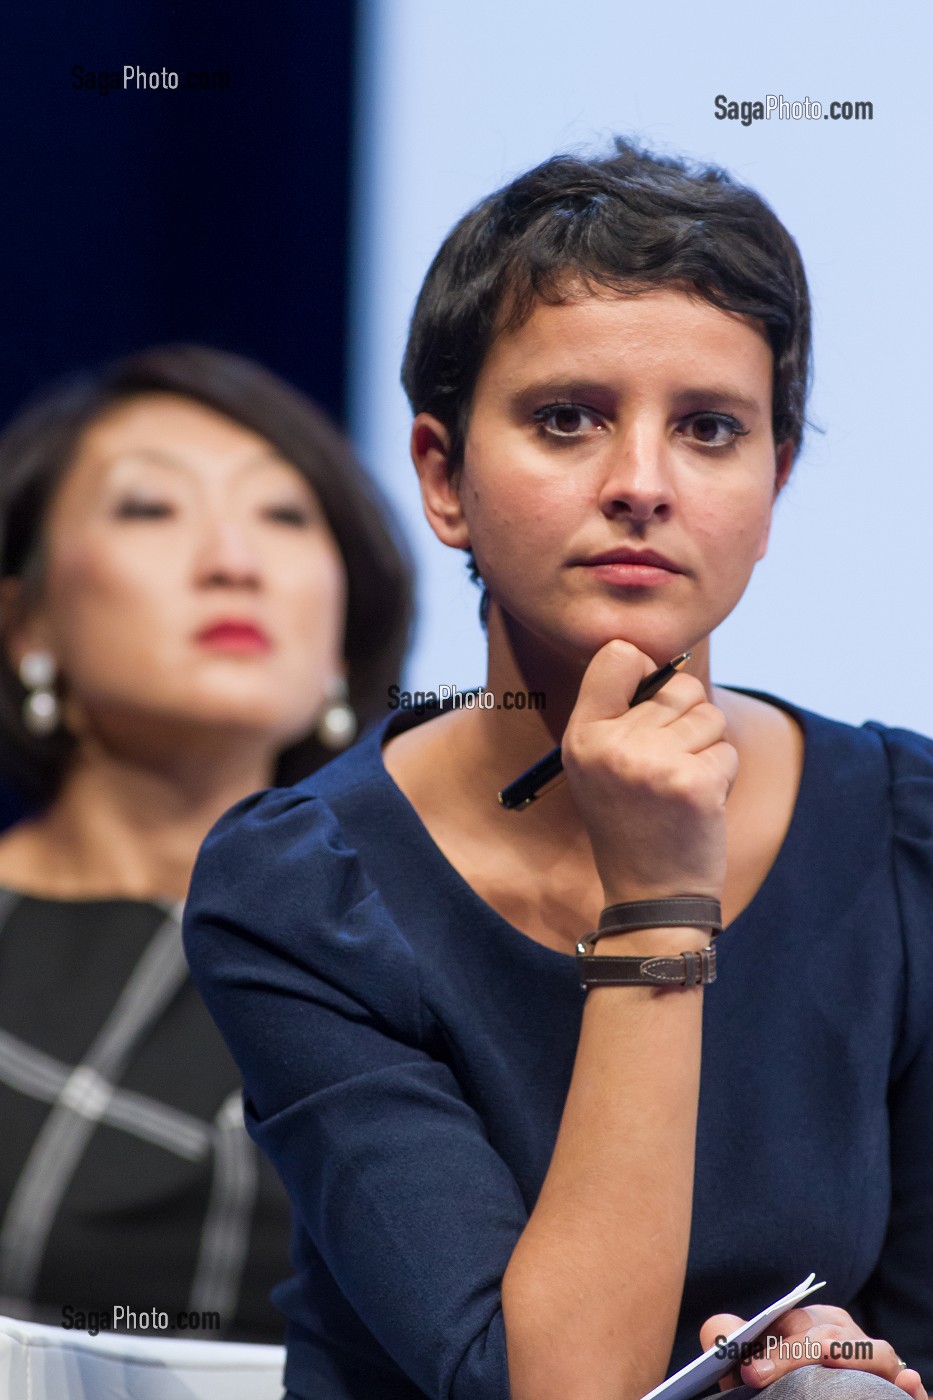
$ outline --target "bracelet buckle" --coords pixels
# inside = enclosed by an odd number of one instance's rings
[[[587,940],[577,944],[577,964],[582,990],[601,985],[618,985],[705,986],[715,981],[717,974],[716,948],[712,943],[698,952],[690,950],[678,954],[646,957],[628,956],[601,956],[588,952]]]

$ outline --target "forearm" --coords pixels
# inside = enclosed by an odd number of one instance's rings
[[[670,1356],[683,1289],[690,1233],[702,1032],[702,990],[602,985],[588,992],[570,1087],[554,1151],[539,1198],[504,1273],[502,1298],[512,1400],[637,1400],[662,1379]],[[678,675],[654,698],[620,715],[618,696],[631,696],[651,663],[624,642],[612,641],[590,662],[561,745],[571,795],[585,823],[606,906],[689,893],[719,900],[726,871],[725,803],[737,769],[737,754],[725,740],[725,721],[695,677]],[[604,935],[596,944],[595,955],[657,956],[706,947],[709,929],[680,927]]]
[[[663,1379],[672,1346],[684,1280],[690,1229],[701,1043],[702,989],[601,988],[588,993],[573,1075],[550,1167],[535,1207],[505,1272],[502,1291],[512,1400],[635,1400]],[[699,946],[680,929],[680,939],[668,935],[667,947]]]

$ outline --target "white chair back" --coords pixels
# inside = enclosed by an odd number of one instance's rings
[[[0,1316],[0,1395],[5,1400],[282,1400],[283,1347],[103,1333],[95,1336]]]

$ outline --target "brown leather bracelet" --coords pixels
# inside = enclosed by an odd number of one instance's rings
[[[600,916],[596,937],[658,927],[691,926],[710,929],[713,936],[723,928],[720,901],[704,896],[683,895],[651,900],[632,901],[610,905],[604,908]]]
[[[640,957],[626,956],[602,956],[587,952],[585,944],[581,942],[577,947],[577,963],[581,987],[585,990],[602,985],[631,986],[644,985],[665,986],[695,986],[708,985],[716,980],[716,948],[711,944],[699,952],[687,951],[674,955]]]

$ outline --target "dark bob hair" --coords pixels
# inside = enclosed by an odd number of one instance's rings
[[[401,377],[413,411],[432,413],[450,435],[452,471],[461,469],[474,388],[489,347],[499,331],[521,327],[537,301],[559,302],[578,285],[630,294],[661,287],[677,287],[698,295],[716,307],[753,318],[762,324],[774,356],[772,428],[776,444],[790,441],[800,451],[810,373],[810,303],[803,265],[794,241],[761,197],[716,167],[691,166],[686,160],[653,156],[619,138],[612,156],[594,159],[563,155],[550,159],[482,201],[455,225],[433,260],[415,305]]]
[[[350,699],[362,726],[385,714],[386,687],[397,679],[408,641],[412,612],[412,574],[408,552],[395,528],[387,504],[361,468],[342,435],[307,397],[258,365],[236,355],[199,345],[172,345],[147,349],[116,361],[100,371],[71,378],[33,399],[0,435],[0,576],[20,579],[26,604],[40,593],[43,570],[43,526],[55,491],[74,459],[84,431],[112,409],[144,394],[173,394],[199,403],[266,439],[312,485],[342,555],[347,577],[347,611],[344,647]],[[20,717],[25,692],[4,649],[0,647],[0,770],[29,801],[42,805],[56,795],[75,741],[63,729],[45,739],[27,732]],[[311,734],[280,754],[275,781],[287,784],[314,770],[330,755]]]

